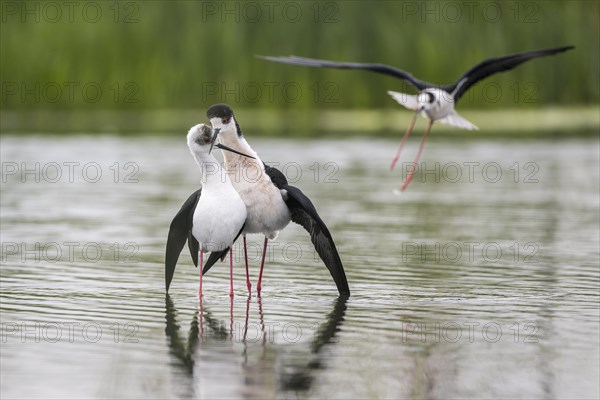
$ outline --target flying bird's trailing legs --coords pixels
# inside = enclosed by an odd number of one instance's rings
[[[394,169],[397,162],[399,158],[407,140],[416,122],[416,120],[420,111],[418,111],[418,112],[414,114],[403,136],[399,147],[396,153],[392,159],[390,167],[390,172]]]
[[[397,102],[406,108],[413,110],[418,110],[417,114],[422,112],[430,121],[415,163],[418,161],[425,140],[434,121],[464,129],[472,130],[479,129],[455,111],[455,105],[468,89],[478,82],[494,74],[508,71],[534,58],[550,56],[573,49],[573,46],[560,47],[526,52],[485,59],[469,69],[452,84],[440,86],[418,79],[408,72],[388,65],[372,63],[339,62],[294,56],[282,57],[258,56],[266,60],[281,63],[310,67],[358,70],[363,70],[391,76],[409,83],[420,92],[416,95],[412,95],[391,91],[387,91]],[[415,124],[414,116],[403,137],[399,148],[390,165],[390,169],[393,170],[407,139]],[[410,172],[401,189],[404,190],[412,178],[414,172]]]
[[[430,131],[432,126],[434,122],[433,120],[429,120],[427,125],[426,130],[420,144],[417,155],[407,176],[405,180],[400,189],[400,193],[404,191],[412,179],[418,163],[424,148],[425,143]]]

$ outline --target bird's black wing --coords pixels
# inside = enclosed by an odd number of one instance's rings
[[[211,267],[219,260],[223,261],[229,250],[229,247],[224,250],[219,252],[212,252],[209,257],[203,268],[202,275],[206,274]]]
[[[178,258],[192,229],[193,218],[193,214],[201,194],[201,189],[198,189],[186,200],[179,211],[171,222],[167,241],[165,257],[165,281],[167,293],[171,283]],[[194,244],[190,243],[190,252]],[[199,246],[196,240],[196,248]],[[197,265],[197,258],[195,262]]]
[[[338,289],[341,294],[350,294],[350,291],[341,260],[332,237],[324,222],[322,221],[310,199],[299,189],[289,185],[284,174],[280,171],[263,163],[265,168],[265,172],[270,178],[275,186],[279,189],[286,190],[287,194],[286,204],[291,212],[291,220],[296,223],[304,227],[309,233],[311,237],[311,241],[320,257],[330,272]]]
[[[199,243],[193,235],[191,227],[188,234],[188,238],[187,240],[189,251],[195,267],[198,267],[198,259],[199,247]]]
[[[443,87],[448,93],[453,93],[455,102],[473,85],[477,82],[493,74],[510,70],[523,63],[531,59],[539,57],[548,56],[567,51],[574,48],[574,46],[563,47],[534,51],[521,53],[500,57],[486,59],[473,67],[466,72],[453,84]]]
[[[203,275],[207,273],[210,268],[219,260],[223,261],[229,251],[230,247],[228,247],[221,251],[211,253],[207,261],[204,266],[202,273]],[[245,226],[245,222],[231,244],[235,243],[241,234]]]
[[[265,168],[265,172],[269,177],[275,186],[279,189],[283,189],[288,183],[287,179],[283,173],[279,170],[276,168],[269,166],[263,162],[264,168]]]
[[[310,199],[299,189],[290,185],[285,185],[281,188],[287,191],[288,198],[286,203],[291,213],[291,220],[296,223],[304,227],[309,233],[314,247],[328,269],[335,283],[340,294],[349,294],[350,292],[347,280],[341,260],[332,237],[324,222],[322,221]]]
[[[364,70],[388,75],[407,81],[418,89],[421,90],[431,87],[435,86],[430,83],[416,79],[414,76],[407,72],[384,64],[361,63],[341,62],[336,62],[324,60],[292,56],[286,57],[256,56],[269,61],[290,64],[323,68],[350,69]]]

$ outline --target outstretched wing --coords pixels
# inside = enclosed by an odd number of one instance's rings
[[[328,269],[335,283],[340,294],[349,294],[350,292],[343,266],[331,234],[325,224],[321,219],[309,198],[303,194],[301,190],[293,186],[285,185],[281,188],[287,191],[288,198],[286,203],[291,213],[291,220],[296,223],[304,227],[309,233],[314,247]]]
[[[573,46],[562,47],[521,53],[500,57],[486,59],[473,67],[463,74],[454,84],[446,86],[444,89],[454,96],[455,102],[473,85],[477,82],[493,74],[510,70],[523,63],[534,58],[553,55],[573,49]]]
[[[349,69],[364,70],[389,75],[408,82],[420,90],[435,86],[427,82],[416,79],[414,76],[407,72],[384,64],[361,63],[343,62],[336,62],[324,60],[292,56],[285,57],[257,56],[258,57],[270,61],[288,64],[322,68]]]
[[[191,232],[193,220],[193,214],[201,194],[201,189],[198,189],[186,200],[179,211],[171,222],[167,241],[165,257],[165,277],[166,291],[168,292],[169,287],[172,280],[177,261],[182,250],[189,235],[191,236]],[[192,251],[193,243],[190,243],[190,251]],[[195,263],[197,266],[197,250],[196,255]],[[199,247],[197,241],[195,247]]]

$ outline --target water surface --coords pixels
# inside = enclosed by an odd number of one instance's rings
[[[432,137],[425,150],[422,169],[402,196],[392,193],[402,181],[401,171],[388,172],[388,164],[397,142],[361,140],[337,141],[252,140],[263,160],[280,168],[311,198],[336,239],[353,295],[340,299],[326,269],[316,257],[306,231],[292,224],[273,243],[267,259],[262,298],[247,295],[240,246],[235,247],[235,298],[228,298],[228,264],[217,264],[205,278],[202,305],[197,298],[197,272],[184,249],[169,296],[165,297],[163,256],[168,225],[181,204],[198,186],[199,173],[181,135],[177,137],[2,136],[2,226],[1,313],[2,319],[1,398],[268,398],[597,398],[599,394],[599,140],[507,140],[450,141]],[[249,250],[252,280],[256,284],[262,237],[251,236]],[[406,148],[403,159],[408,162],[416,151],[417,140]]]

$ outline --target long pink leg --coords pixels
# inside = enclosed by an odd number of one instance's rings
[[[390,169],[390,171],[394,169],[397,162],[404,147],[409,135],[414,127],[419,111],[418,112],[414,114],[404,134],[399,147],[396,153],[391,162]]]
[[[233,312],[234,297],[230,295],[230,338],[232,338],[234,333]]]
[[[248,293],[251,294],[251,287],[252,287],[249,276],[248,256],[247,255],[246,236],[247,235],[243,235],[243,242],[245,262],[246,272],[246,277],[247,283]]]
[[[258,283],[257,286],[257,291],[258,295],[260,295],[261,289],[261,285],[265,260],[266,254],[267,249],[268,239],[269,238],[265,237],[262,257],[260,270]]]
[[[230,297],[233,297],[234,295],[233,280],[233,264],[232,247],[229,248],[230,264]]]
[[[424,148],[425,142],[428,136],[430,131],[433,124],[433,120],[429,120],[426,130],[420,144],[417,155],[413,163],[412,167],[407,176],[405,181],[402,186],[400,190],[404,191],[412,179],[413,176],[416,169],[417,164]]]
[[[199,295],[201,301],[202,295],[202,288],[203,268],[203,254],[201,249],[199,252],[199,273],[200,277],[199,288]]]

